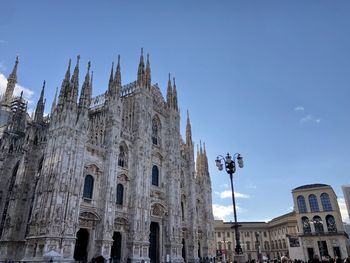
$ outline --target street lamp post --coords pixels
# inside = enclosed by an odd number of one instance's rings
[[[237,217],[235,200],[233,184],[233,174],[235,173],[236,169],[236,165],[235,161],[237,160],[238,166],[243,169],[243,157],[238,153],[234,154],[232,158],[228,152],[225,158],[221,155],[218,155],[215,162],[216,162],[216,166],[218,167],[219,171],[223,171],[223,165],[222,160],[224,163],[226,172],[229,174],[231,183],[232,198],[234,217],[234,224],[233,228],[235,229],[235,235],[236,245],[235,250],[236,254],[243,254],[242,248],[241,247],[240,242],[239,229],[238,231],[239,226],[237,222]]]
[[[256,242],[257,257],[257,261],[260,262],[260,248],[259,233],[257,232],[255,232]]]

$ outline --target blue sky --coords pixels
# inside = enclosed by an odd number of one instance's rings
[[[176,78],[182,119],[182,133],[184,134],[186,109],[190,112],[194,139],[197,144],[200,139],[206,143],[212,182],[214,208],[217,217],[233,220],[231,199],[224,194],[229,188],[229,179],[226,173],[217,171],[214,162],[216,155],[239,152],[245,157],[245,167],[235,173],[235,188],[238,193],[238,219],[246,221],[267,220],[290,211],[293,205],[291,190],[300,185],[312,183],[324,183],[332,185],[338,196],[342,198],[341,185],[349,184],[350,158],[350,22],[350,1],[146,1],[5,1],[1,2],[0,31],[0,89],[13,66],[16,54],[20,56],[18,75],[19,86],[26,89],[25,95],[33,102],[29,105],[33,108],[39,96],[43,80],[47,83],[47,106],[51,105],[55,88],[60,85],[66,69],[68,59],[81,55],[81,81],[86,69],[87,61],[91,60],[94,73],[94,96],[106,91],[112,61],[121,55],[122,77],[123,84],[135,80],[141,47],[150,54],[153,82],[158,82],[164,95],[169,71]]]

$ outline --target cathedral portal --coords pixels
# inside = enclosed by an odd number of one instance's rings
[[[84,228],[81,228],[77,233],[77,238],[75,246],[74,255],[74,259],[78,261],[80,261],[87,262],[88,254],[87,250],[88,246],[89,234],[88,230]]]
[[[158,263],[160,262],[159,257],[159,227],[158,223],[154,222],[152,222],[150,226],[150,236],[149,240],[150,242],[149,253],[150,263]]]

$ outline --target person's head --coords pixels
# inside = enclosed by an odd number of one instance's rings
[[[350,263],[350,257],[347,257],[344,261],[344,263]]]
[[[288,262],[288,258],[286,256],[282,256],[281,259],[281,263],[287,263]]]

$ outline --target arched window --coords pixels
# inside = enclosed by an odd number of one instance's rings
[[[152,143],[155,145],[160,145],[160,121],[158,117],[154,117],[152,120]]]
[[[315,195],[314,194],[310,194],[309,197],[309,203],[311,212],[319,212],[319,208],[317,199]]]
[[[121,145],[119,148],[118,165],[118,166],[127,168],[127,164],[128,156],[127,149],[126,145]]]
[[[281,240],[278,240],[279,245],[279,249],[282,249],[282,244]]]
[[[303,232],[304,234],[311,233],[311,229],[310,224],[308,217],[303,217],[301,218],[303,227]]]
[[[307,209],[304,196],[301,195],[297,197],[297,203],[298,205],[299,213],[307,213]]]
[[[93,191],[94,179],[91,175],[87,175],[85,178],[84,185],[83,198],[92,199]]]
[[[274,244],[273,240],[272,242],[271,240],[271,249],[275,249]]]
[[[286,244],[286,240],[284,239],[282,239],[283,250],[284,249],[286,249],[287,248]]]
[[[322,193],[320,197],[323,209],[323,211],[332,211],[332,207],[329,196],[327,193]]]
[[[157,186],[159,186],[159,171],[157,166],[155,165],[153,165],[152,170],[152,185]]]
[[[118,184],[117,187],[117,193],[116,198],[117,196],[116,203],[116,204],[120,205],[124,205],[123,204],[124,188],[122,184]]]
[[[313,220],[315,231],[317,233],[324,233],[323,223],[321,217],[319,216],[315,216],[314,215]]]
[[[326,218],[326,220],[328,232],[337,232],[336,223],[334,217],[331,215],[327,215]]]

